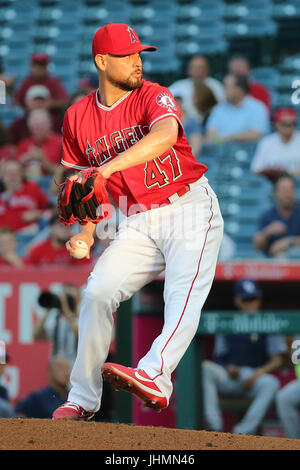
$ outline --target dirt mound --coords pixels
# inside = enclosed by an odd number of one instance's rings
[[[141,426],[112,423],[59,421],[32,419],[0,419],[0,450],[121,450],[229,450],[300,450],[300,440],[252,436],[235,435],[227,433],[221,433],[201,431],[194,431],[148,426]]]

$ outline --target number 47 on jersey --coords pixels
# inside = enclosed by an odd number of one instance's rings
[[[160,156],[146,163],[144,170],[145,170],[145,184],[148,189],[156,185],[159,187],[162,187],[170,183],[170,176],[172,177],[171,181],[174,181],[182,175],[179,159],[177,156],[176,152],[172,147],[171,150],[168,154],[164,156]],[[169,167],[166,165],[168,163]]]

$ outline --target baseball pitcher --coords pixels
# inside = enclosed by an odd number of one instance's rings
[[[80,172],[64,182],[59,191],[58,208],[62,223],[71,224],[77,221],[81,224],[81,232],[70,239],[66,247],[75,258],[79,242],[81,251],[85,246],[87,258],[94,241],[96,223],[110,216],[108,193],[126,216],[120,224],[117,235],[98,260],[89,278],[84,294],[80,313],[78,351],[71,375],[71,387],[67,402],[54,412],[53,419],[89,419],[100,409],[103,378],[120,390],[129,391],[141,399],[144,405],[159,411],[168,406],[172,390],[171,375],[194,337],[199,323],[201,310],[212,285],[223,232],[223,222],[216,195],[209,185],[205,174],[207,167],[196,160],[186,139],[181,121],[181,115],[172,95],[167,88],[143,79],[141,52],[157,50],[152,46],[142,45],[135,31],[129,25],[109,23],[98,30],[93,39],[92,50],[99,77],[99,88],[71,106],[66,112],[63,127],[63,150],[62,165]],[[113,314],[121,303],[154,279],[165,270],[164,300],[165,304],[163,329],[147,353],[134,368],[105,361],[108,354],[113,328]]]

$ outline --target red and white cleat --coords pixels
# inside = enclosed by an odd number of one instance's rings
[[[53,412],[52,419],[55,420],[61,419],[78,420],[87,420],[91,419],[94,415],[94,412],[88,412],[84,410],[81,406],[75,403],[67,401]]]
[[[156,411],[159,412],[167,406],[167,399],[153,381],[143,370],[126,367],[115,363],[105,363],[102,368],[103,378],[110,383],[118,390],[126,391],[133,394],[143,401],[144,406],[152,408]]]

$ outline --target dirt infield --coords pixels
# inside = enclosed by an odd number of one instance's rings
[[[221,433],[201,431],[194,431],[147,426],[140,426],[111,423],[40,420],[37,419],[0,419],[0,450],[273,450],[300,450],[300,440],[252,436],[235,435],[227,433]]]

